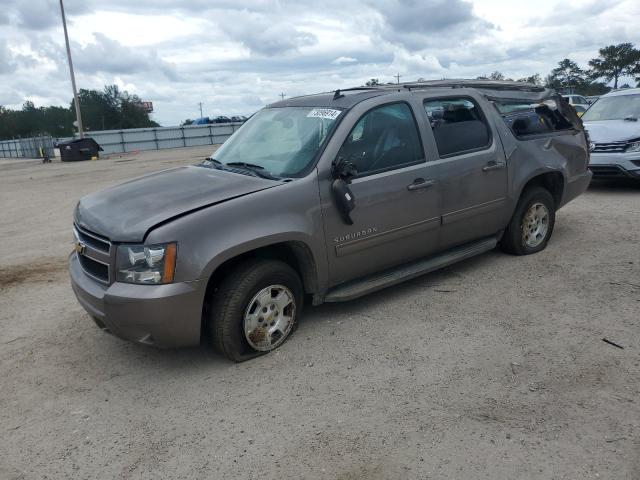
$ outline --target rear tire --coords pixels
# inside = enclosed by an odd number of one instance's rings
[[[501,240],[501,247],[503,251],[516,255],[526,255],[536,253],[545,248],[552,234],[555,222],[555,213],[556,209],[555,202],[550,192],[543,187],[533,186],[526,189],[522,194],[512,218]]]
[[[298,274],[288,265],[282,261],[253,259],[242,263],[227,276],[213,293],[211,304],[209,323],[209,331],[214,349],[231,360],[241,362],[276,349],[286,341],[296,328],[303,304],[303,288]]]

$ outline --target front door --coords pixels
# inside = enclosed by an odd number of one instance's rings
[[[344,221],[331,197],[330,180],[322,181],[321,189],[331,286],[426,255],[436,249],[440,221],[438,207],[437,184],[434,178],[434,167],[427,163],[418,128],[409,103],[399,102],[375,107],[362,115],[356,122],[341,146],[338,156],[350,161],[356,166],[358,174],[350,186],[357,207],[350,213],[354,225],[349,225]]]

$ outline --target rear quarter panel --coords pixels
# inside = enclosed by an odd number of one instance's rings
[[[508,196],[511,205],[509,218],[512,215],[523,189],[530,180],[544,173],[555,172],[562,174],[565,186],[585,174],[588,168],[589,154],[585,135],[580,122],[578,129],[560,131],[544,135],[528,136],[520,139],[515,136],[494,107],[488,109],[503,146],[508,170]]]

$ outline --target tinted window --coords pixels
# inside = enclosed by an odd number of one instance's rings
[[[424,106],[430,122],[440,156],[446,156],[479,149],[487,147],[490,141],[490,132],[485,120],[478,107],[474,102],[466,98],[449,98],[425,101]]]
[[[360,176],[403,166],[422,161],[424,157],[415,120],[408,105],[403,103],[397,103],[376,108],[365,114],[352,129],[340,150],[339,155],[350,161],[355,165]]]
[[[583,97],[579,96],[575,96],[577,97],[574,97],[574,102],[580,104],[586,104],[587,102],[587,100]]]

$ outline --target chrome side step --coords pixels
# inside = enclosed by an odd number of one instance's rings
[[[424,259],[365,277],[361,279],[348,282],[329,290],[324,298],[324,302],[339,302],[348,301],[399,283],[442,268],[455,263],[494,249],[498,241],[494,236],[483,240],[460,246],[435,256]]]

